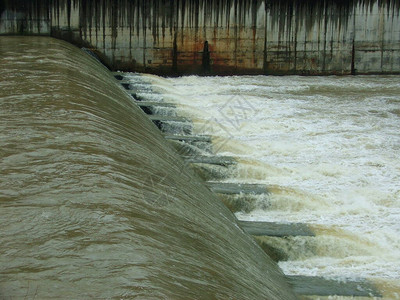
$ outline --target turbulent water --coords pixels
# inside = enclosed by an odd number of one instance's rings
[[[0,171],[0,299],[9,299],[164,299],[294,299],[277,267],[253,241],[236,226],[233,215],[198,180],[195,174],[185,168],[182,160],[155,127],[117,84],[107,70],[91,57],[67,43],[48,38],[22,37],[0,37]]]
[[[314,275],[339,278],[367,278],[395,283],[400,281],[400,76],[316,77],[283,77],[261,76],[229,77],[200,77],[162,78],[144,74],[152,89],[142,89],[137,92],[142,98],[176,103],[179,115],[193,118],[195,132],[199,134],[211,134],[214,138],[214,150],[217,154],[237,157],[239,164],[228,175],[227,181],[235,182],[264,183],[270,186],[270,194],[258,197],[253,201],[236,205],[238,219],[286,222],[303,222],[312,225],[318,236],[313,237],[275,238],[265,239],[266,243],[280,250],[282,259],[279,264],[286,274]],[[400,288],[389,298],[400,297]]]

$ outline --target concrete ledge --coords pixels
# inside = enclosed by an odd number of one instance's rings
[[[170,121],[177,122],[191,122],[190,119],[185,118],[176,116],[158,115],[148,115],[149,119],[152,121],[157,121],[166,122]]]
[[[273,236],[277,237],[294,236],[315,236],[314,232],[310,229],[308,225],[303,223],[285,223],[263,222],[242,221],[238,220],[238,225],[245,231],[249,234],[255,236]]]
[[[186,135],[165,135],[164,137],[169,140],[187,141],[194,142],[206,142],[211,143],[211,137],[209,136],[204,136]]]
[[[172,103],[161,102],[149,101],[135,101],[136,104],[141,107],[158,107],[175,108],[176,106],[176,105]]]
[[[236,164],[236,160],[232,157],[220,156],[196,156],[190,157],[186,156],[185,158],[184,156],[185,161],[191,163],[195,163],[210,164],[227,166],[228,165],[232,165]]]
[[[266,185],[260,184],[253,184],[233,183],[210,182],[206,183],[210,190],[216,193],[225,194],[230,194],[230,195],[243,193],[246,194],[267,194],[269,193]]]
[[[328,279],[321,277],[297,276],[286,276],[287,280],[292,286],[295,292],[300,295],[333,296],[331,295],[346,296],[371,297],[382,297],[382,295],[371,283],[364,279],[357,281],[343,281]]]

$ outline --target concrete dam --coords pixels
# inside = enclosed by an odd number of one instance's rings
[[[191,142],[211,143],[206,137],[183,135],[174,129],[172,135],[167,134],[165,124],[183,121],[168,115],[145,114],[149,108],[163,104],[137,100],[121,87],[106,68],[83,51],[65,42],[47,37],[4,37],[0,38],[0,58],[2,79],[0,97],[1,167],[0,194],[0,295],[2,299],[25,298],[52,299],[90,298],[197,299],[297,299],[297,295],[381,296],[374,286],[364,280],[340,282],[319,277],[284,275],[265,247],[261,248],[251,236],[316,236],[306,225],[239,221],[216,195],[266,194],[268,190],[262,185],[209,182],[196,166],[213,165],[227,166],[235,162],[224,156],[203,156],[184,150]]]
[[[379,1],[375,0],[342,1],[336,0],[284,0],[215,0],[211,1],[201,0],[176,1],[156,0],[115,1],[105,0],[11,1],[4,0],[1,6],[0,34],[38,34],[56,37],[93,50],[112,70],[134,71],[166,75],[198,74],[291,74],[312,75],[335,74],[391,74],[400,72],[400,5],[398,1],[390,0]]]
[[[318,244],[335,231],[302,219],[241,219],[239,212],[252,211],[258,205],[277,205],[269,195],[280,191],[278,184],[254,183],[243,159],[231,152],[216,153],[218,134],[202,133],[195,127],[203,122],[201,114],[195,115],[196,94],[207,107],[206,98],[227,99],[219,109],[236,107],[234,101],[243,109],[242,95],[250,95],[248,99],[265,101],[256,110],[249,101],[244,113],[260,111],[260,107],[269,107],[267,113],[259,113],[259,119],[270,119],[279,109],[271,109],[273,93],[286,90],[285,98],[295,96],[277,79],[286,78],[297,86],[311,87],[302,76],[207,76],[212,75],[352,75],[377,74],[386,79],[384,101],[393,106],[387,114],[398,114],[396,74],[400,74],[400,3],[392,0],[316,1],[238,0],[120,1],[102,0],[13,1],[5,0],[0,3],[0,67],[2,76],[0,94],[0,298],[47,299],[62,298],[179,299],[313,299],[320,296],[381,297],[389,299],[398,291],[362,274],[357,277],[332,276],[288,271],[287,266],[296,261],[291,250],[293,242],[311,241],[302,257],[325,256]],[[370,78],[375,76],[327,76],[322,78]],[[265,170],[256,165],[255,177],[262,178]],[[370,81],[379,97],[381,83]],[[318,98],[318,88],[312,86],[309,92]],[[238,114],[230,121],[231,126],[244,129],[235,122]],[[240,175],[237,180],[225,180],[235,172]],[[256,129],[251,135],[258,132],[259,120],[251,119]],[[329,253],[351,244],[337,244]],[[207,126],[212,110],[205,109]],[[241,182],[241,172],[251,180]],[[329,89],[320,93],[327,99]],[[178,76],[187,74],[206,75],[202,76]],[[375,108],[368,112],[379,115]],[[338,88],[329,81],[329,88]]]

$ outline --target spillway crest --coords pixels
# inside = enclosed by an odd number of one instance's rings
[[[1,70],[0,115],[0,298],[46,299],[51,298],[126,298],[137,297],[147,299],[294,299],[279,269],[260,249],[249,236],[236,226],[233,216],[196,177],[143,113],[130,99],[128,94],[117,85],[107,69],[81,50],[64,42],[45,37],[0,37],[0,66]]]

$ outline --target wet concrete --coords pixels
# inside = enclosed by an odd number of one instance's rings
[[[118,1],[104,0],[100,1],[86,0],[60,0],[56,1],[6,1],[1,8],[0,34],[48,34],[91,49],[112,69],[169,75],[190,74],[339,74],[400,73],[400,55],[399,2],[391,0],[380,1],[372,0],[341,1],[337,0],[287,0],[283,1],[249,0],[194,0],[184,1],[150,0]]]

